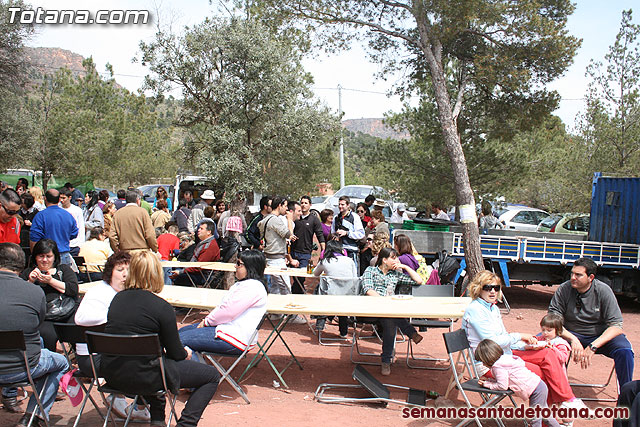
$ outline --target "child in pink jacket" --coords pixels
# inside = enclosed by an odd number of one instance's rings
[[[524,361],[516,355],[505,355],[501,347],[491,339],[484,339],[478,345],[475,351],[475,359],[481,362],[490,369],[494,379],[477,380],[480,385],[493,390],[512,390],[516,396],[529,401],[529,407],[539,406],[543,408],[547,407],[548,388],[544,382],[535,374],[525,367]],[[550,427],[560,427],[559,423],[553,418],[546,418],[545,423]],[[532,427],[542,427],[542,418],[537,418],[532,421]]]
[[[523,342],[518,343],[516,348],[520,350],[538,350],[545,347],[552,349],[557,355],[560,362],[566,365],[569,360],[571,352],[571,348],[567,341],[560,336],[563,332],[563,317],[555,313],[547,313],[540,321],[541,332],[536,335],[538,342],[532,346]]]

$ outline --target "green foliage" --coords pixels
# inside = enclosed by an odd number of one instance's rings
[[[581,118],[580,127],[581,134],[590,148],[589,158],[592,171],[614,172],[621,174],[636,174],[640,165],[640,44],[638,38],[640,34],[640,25],[632,23],[632,11],[622,11],[621,27],[615,41],[605,56],[605,63],[593,60],[587,69],[587,75],[591,77],[586,104],[586,110]]]
[[[24,42],[33,32],[33,27],[30,25],[25,25],[18,22],[10,23],[11,14],[8,8],[15,8],[27,9],[31,8],[27,4],[20,0],[0,0],[0,87],[14,89],[21,86],[24,82],[24,76],[25,66],[22,53]],[[19,14],[16,14],[16,18],[19,18]]]
[[[34,168],[42,172],[44,185],[52,174],[63,174],[67,176],[89,176],[96,180],[130,184],[148,181],[152,177],[175,176],[175,151],[170,140],[170,130],[157,128],[155,115],[150,112],[144,96],[133,94],[117,86],[113,78],[103,79],[97,72],[92,60],[84,60],[85,74],[74,79],[69,69],[61,69],[54,75],[45,77],[37,92],[28,96],[26,103],[30,116],[29,124],[32,130],[32,140],[25,150],[28,156],[28,163]]]
[[[287,40],[273,33],[254,20],[234,19],[207,19],[201,24],[186,29],[182,36],[159,31],[152,43],[141,43],[142,63],[149,66],[152,74],[146,78],[146,87],[153,90],[159,98],[171,87],[179,87],[184,97],[183,107],[176,123],[185,129],[185,161],[197,165],[201,172],[223,185],[228,193],[256,191],[265,193],[296,194],[313,189],[314,180],[323,174],[323,158],[334,138],[339,123],[328,110],[312,99],[310,88],[311,76],[302,69],[300,52]]]

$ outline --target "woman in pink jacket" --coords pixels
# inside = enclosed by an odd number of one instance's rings
[[[219,305],[200,323],[186,326],[178,330],[183,346],[189,346],[192,350],[234,355],[240,354],[248,347],[255,345],[257,337],[251,343],[249,340],[266,312],[267,295],[264,277],[264,272],[266,261],[263,253],[255,250],[241,251],[238,257],[235,274],[237,281],[229,290]]]
[[[478,345],[475,351],[475,359],[483,363],[492,373],[493,379],[478,380],[478,384],[492,390],[512,390],[516,396],[528,401],[531,408],[537,407],[546,408],[548,389],[545,383],[535,374],[526,368],[523,360],[516,355],[505,355],[501,347],[491,339],[484,339]],[[558,427],[561,425],[553,418],[545,418],[545,423],[550,427]],[[535,418],[532,423],[532,427],[542,427],[542,418]]]

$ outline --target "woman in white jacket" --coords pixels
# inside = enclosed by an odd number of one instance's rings
[[[180,338],[183,344],[195,351],[201,351],[233,355],[240,354],[248,347],[255,345],[257,337],[251,343],[249,340],[266,312],[267,296],[264,275],[266,261],[263,253],[255,250],[241,251],[238,257],[235,274],[237,281],[229,290],[218,307],[213,310],[201,323],[185,326],[179,330]]]
[[[77,325],[84,326],[94,326],[106,324],[108,311],[114,296],[122,289],[128,273],[131,256],[128,252],[118,251],[110,256],[106,261],[102,275],[102,281],[87,291],[76,312],[74,320]],[[76,351],[78,364],[80,371],[87,375],[92,376],[92,370],[89,355],[86,344],[76,344]],[[130,409],[125,398],[117,395],[113,405],[113,410],[120,418],[126,418]],[[149,411],[142,405],[136,405],[133,410],[132,419],[149,421],[150,417]],[[95,355],[94,359],[98,365],[96,369],[100,372],[99,357]]]

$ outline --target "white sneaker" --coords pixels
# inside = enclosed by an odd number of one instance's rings
[[[138,409],[137,404],[136,406],[135,402],[130,404],[127,408],[127,413],[128,413],[132,405],[134,407],[133,412],[131,415],[131,419],[134,420],[146,421],[150,421],[150,413],[148,409],[146,407],[142,409]]]
[[[581,399],[577,398],[573,399],[575,400],[562,402],[561,407],[568,408],[574,408],[578,410],[585,408],[588,410],[588,418],[593,418],[595,417],[595,413],[593,410],[586,406],[586,405]]]
[[[127,415],[127,402],[125,398],[123,397],[116,397],[113,404],[112,408],[112,412],[118,417],[122,419],[126,419]],[[110,401],[110,398],[108,398],[107,401]]]
[[[303,316],[297,315],[296,316],[292,316],[289,321],[289,323],[294,324],[305,324],[306,322],[305,318]]]

